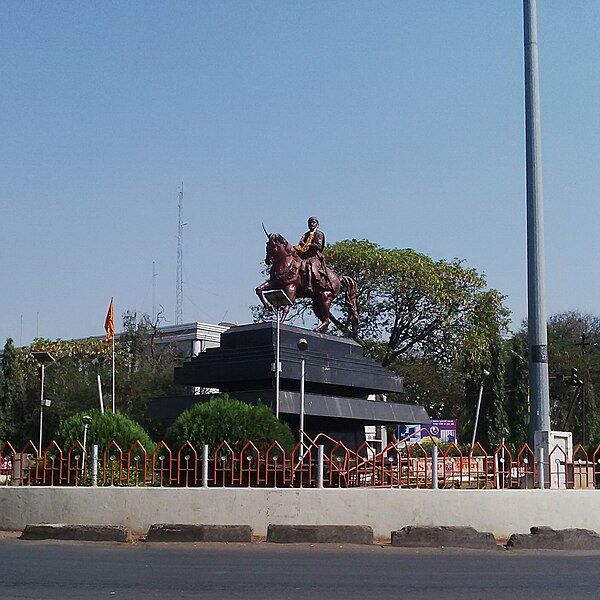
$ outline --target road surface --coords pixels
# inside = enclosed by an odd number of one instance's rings
[[[245,544],[149,544],[142,542],[133,545],[83,542],[24,541],[3,537],[0,541],[0,599],[68,600],[125,599],[131,600],[175,599],[303,599],[319,598],[353,600],[421,598],[466,599],[575,599],[600,597],[600,553],[576,553],[513,551],[408,550],[386,546],[369,546]]]

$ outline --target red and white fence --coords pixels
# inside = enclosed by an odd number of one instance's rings
[[[579,445],[571,458],[557,445],[543,463],[537,462],[531,448],[525,444],[515,453],[503,444],[489,453],[478,443],[468,452],[464,452],[455,444],[439,449],[434,442],[410,444],[405,440],[391,443],[379,451],[367,441],[354,450],[323,433],[312,439],[305,435],[305,442],[288,451],[276,442],[266,445],[249,441],[236,450],[224,440],[216,448],[198,447],[188,441],[179,448],[171,448],[161,441],[150,452],[138,440],[129,448],[122,448],[114,441],[100,451],[96,461],[78,440],[69,448],[62,448],[53,440],[41,453],[31,440],[19,451],[8,441],[0,451],[0,484],[39,486],[89,486],[258,487],[410,488],[517,489],[538,487],[538,474],[543,465],[546,482],[561,488],[600,488],[600,446],[590,455]]]

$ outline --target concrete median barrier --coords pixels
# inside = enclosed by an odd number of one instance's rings
[[[597,532],[586,529],[569,529],[555,530],[550,527],[531,527],[530,534],[515,534],[511,535],[507,543],[507,548],[515,550],[527,549],[568,550],[600,550],[600,536]]]
[[[482,549],[498,549],[494,535],[489,532],[481,532],[467,526],[436,526],[432,527],[414,526],[409,526],[391,532],[391,545],[399,547],[412,547],[433,548],[448,547]]]
[[[252,542],[252,527],[245,525],[213,525],[191,524],[154,524],[149,528],[146,540],[148,542]]]
[[[28,540],[60,540],[83,541],[94,541],[127,542],[131,541],[131,532],[127,527],[112,525],[82,525],[60,524],[31,524],[26,526],[19,539]]]
[[[336,543],[359,544],[365,545],[369,544],[373,544],[373,531],[370,526],[354,525],[277,525],[269,524],[267,531],[267,542],[282,543]]]

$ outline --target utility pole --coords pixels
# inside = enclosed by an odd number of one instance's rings
[[[525,101],[526,148],[527,212],[527,255],[529,371],[531,410],[531,432],[550,432],[550,422],[547,331],[545,296],[545,276],[544,253],[542,170],[538,58],[536,0],[523,0],[524,16]]]
[[[187,224],[183,222],[183,199],[184,195],[182,182],[179,194],[178,211],[178,227],[177,250],[177,267],[176,290],[176,324],[183,324],[183,227]]]

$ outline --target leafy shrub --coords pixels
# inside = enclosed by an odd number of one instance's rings
[[[71,447],[75,440],[83,441],[84,427],[82,417],[88,414],[92,419],[88,431],[87,438],[88,444],[98,444],[100,448],[106,448],[114,438],[123,451],[128,451],[137,439],[150,452],[155,446],[141,425],[119,412],[115,413],[106,412],[103,414],[97,409],[80,412],[66,419],[60,423],[55,434],[55,438],[60,446],[65,450]]]
[[[167,439],[172,449],[179,448],[188,440],[197,447],[207,443],[212,450],[223,440],[227,441],[233,449],[239,450],[249,439],[262,450],[276,440],[285,450],[291,450],[294,445],[294,438],[288,425],[278,420],[269,408],[261,404],[250,405],[224,395],[212,397],[208,402],[199,403],[182,413],[167,431]]]

